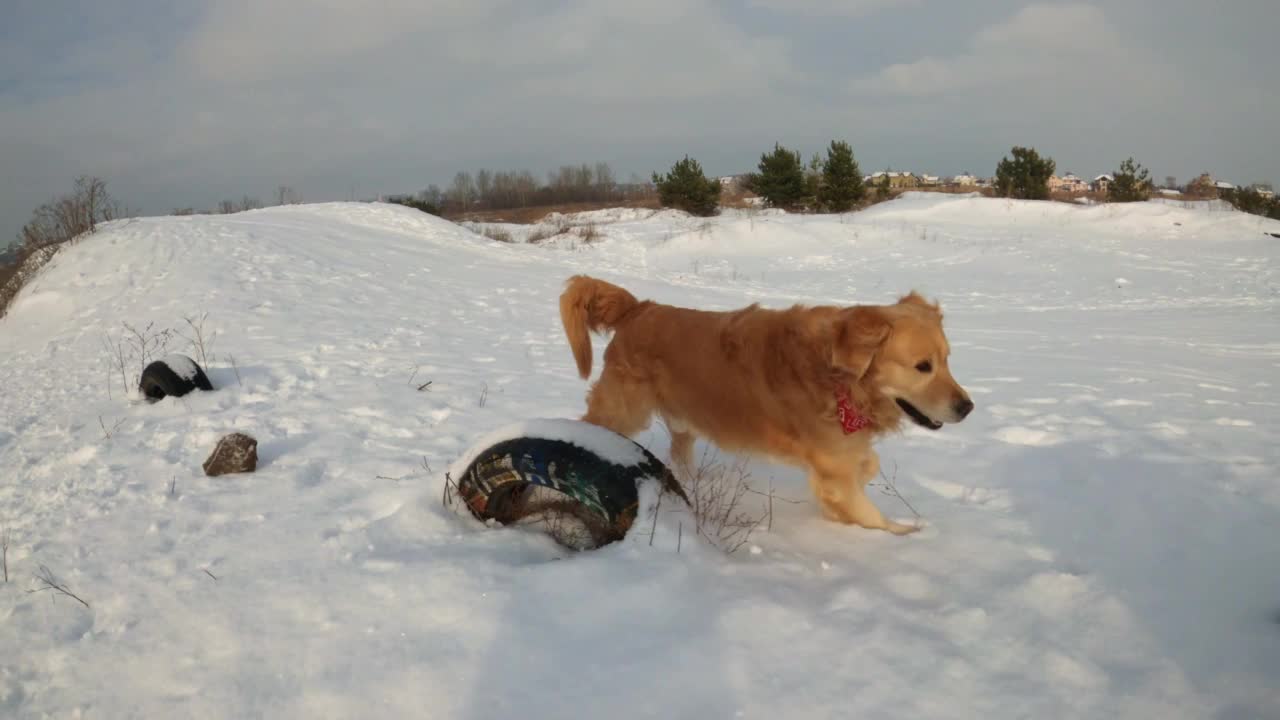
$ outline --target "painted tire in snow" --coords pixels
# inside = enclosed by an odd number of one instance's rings
[[[204,371],[196,362],[187,356],[175,354],[153,362],[144,369],[139,384],[139,389],[148,402],[156,402],[168,396],[181,397],[196,389],[212,392],[213,388]]]
[[[650,480],[682,497],[686,496],[669,469],[646,449],[627,438],[593,425],[568,420],[526,422],[494,435],[522,434],[493,442],[481,442],[479,451],[473,450],[462,471],[452,475],[453,488],[474,517],[483,521],[492,519],[504,525],[519,521],[530,510],[530,497],[560,497],[556,510],[581,522],[591,537],[584,547],[596,547],[622,539],[633,524],[638,510],[638,484]]]

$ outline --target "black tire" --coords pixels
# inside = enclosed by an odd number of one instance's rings
[[[454,481],[457,494],[474,516],[483,521],[492,519],[504,525],[515,524],[523,518],[549,509],[581,522],[590,537],[589,547],[597,547],[622,539],[633,524],[638,510],[638,483],[645,479],[657,480],[663,487],[688,500],[671,472],[663,463],[638,444],[645,460],[638,464],[621,466],[587,449],[566,441],[527,437],[521,437],[497,443],[481,452]],[[554,532],[550,532],[556,539],[576,549],[584,547],[580,542],[568,543]]]
[[[213,387],[204,371],[194,360],[182,355],[172,355],[160,360],[154,361],[145,368],[139,383],[139,390],[148,402],[156,402],[170,396],[181,397],[197,389],[204,391],[212,391]],[[181,373],[175,370],[171,363],[180,367],[185,360],[195,369],[190,373]]]

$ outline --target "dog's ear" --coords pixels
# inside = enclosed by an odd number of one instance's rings
[[[903,305],[914,305],[925,309],[931,311],[941,317],[942,313],[938,302],[930,302],[917,292],[913,290],[907,294],[903,296],[899,299],[898,304]]]
[[[869,369],[877,353],[890,334],[891,324],[886,314],[882,309],[872,306],[860,306],[843,310],[835,323],[831,363],[835,369],[850,374],[856,379],[861,379]]]

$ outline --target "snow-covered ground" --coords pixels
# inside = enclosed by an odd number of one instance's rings
[[[914,194],[855,215],[798,217],[759,211],[706,220],[627,209],[566,218],[566,224],[594,224],[605,238],[591,245],[560,238],[537,246],[495,243],[450,223],[392,205],[294,205],[239,214],[120,221],[55,257],[0,324],[0,528],[10,530],[9,583],[0,583],[0,717],[850,718],[1280,718],[1280,244],[1278,223],[1215,208],[1165,203],[1092,207]],[[929,526],[905,538],[822,521],[798,471],[755,461],[752,481],[800,504],[776,502],[771,531],[757,531],[750,547],[728,556],[666,522],[601,551],[569,556],[541,534],[488,528],[441,507],[445,468],[491,430],[526,418],[579,416],[584,395],[558,321],[557,296],[565,278],[586,271],[666,302],[702,307],[891,301],[912,287],[943,301],[955,372],[978,404],[970,420],[934,434],[912,429],[880,446],[884,465]],[[182,318],[208,312],[205,329],[217,331],[207,372],[218,391],[150,405],[124,397],[103,337],[120,342],[122,325],[186,328]],[[257,474],[206,478],[199,467],[219,436],[242,430],[260,440]],[[89,605],[38,588],[41,566]],[[665,433],[657,425],[640,440],[665,459]],[[887,513],[910,516],[894,497],[879,497]]]

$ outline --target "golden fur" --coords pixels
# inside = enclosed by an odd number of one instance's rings
[[[812,489],[828,519],[902,534],[917,529],[887,520],[868,498],[864,487],[878,473],[879,461],[870,444],[880,435],[898,428],[909,406],[916,422],[931,429],[962,420],[973,407],[966,392],[953,380],[947,365],[949,346],[943,332],[941,309],[912,292],[891,306],[761,308],[755,305],[729,312],[708,312],[642,301],[620,287],[584,275],[570,278],[560,299],[561,319],[581,377],[589,378],[592,366],[591,332],[614,331],[605,352],[603,373],[589,391],[585,420],[631,437],[648,426],[654,413],[662,417],[672,433],[672,458],[678,473],[690,473],[694,440],[699,434],[725,450],[764,455],[807,469]],[[869,428],[845,435],[837,418],[836,388],[846,388],[856,409],[873,422]]]

